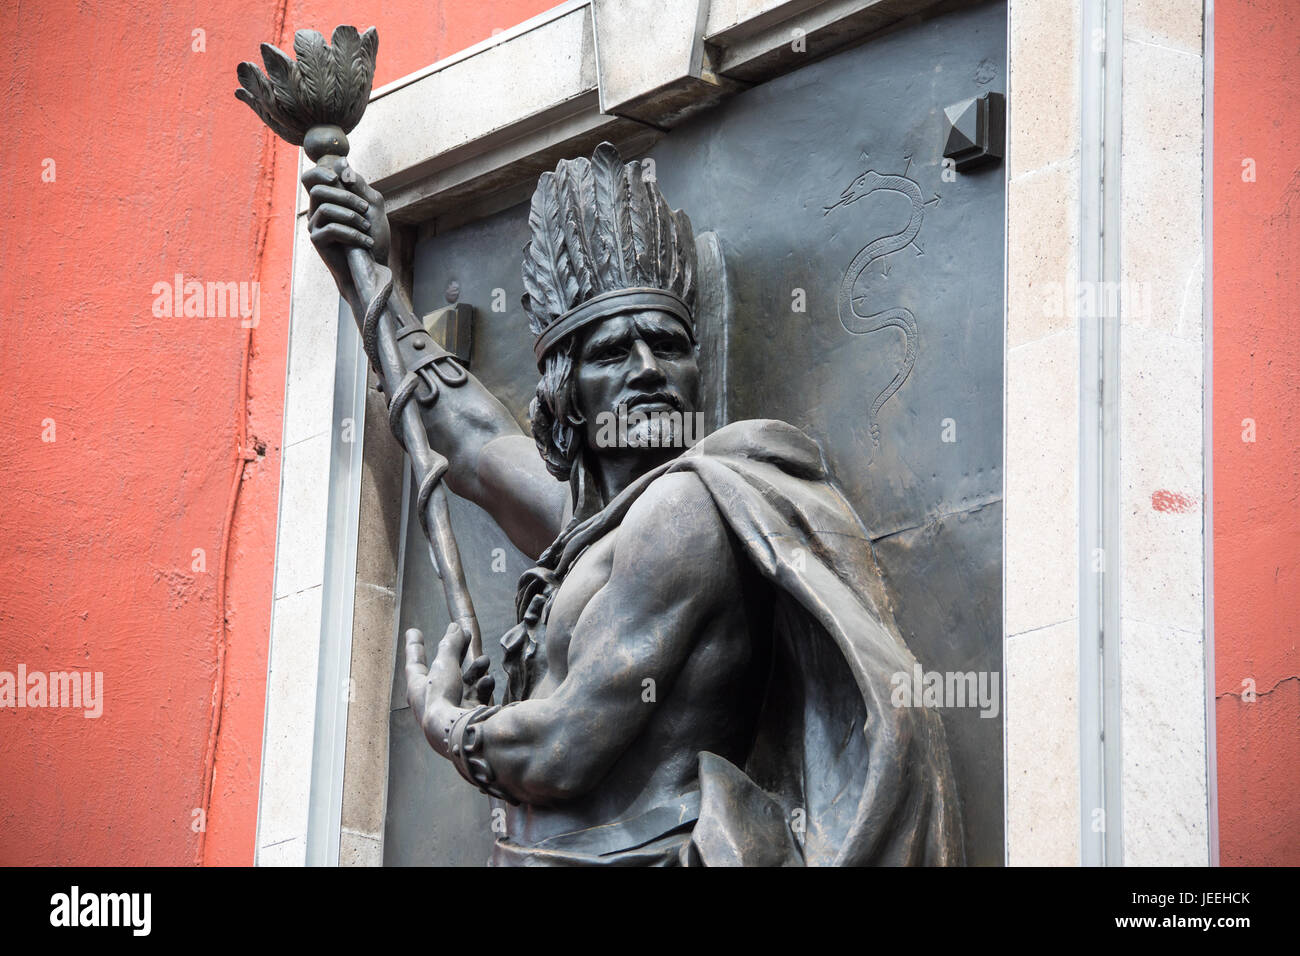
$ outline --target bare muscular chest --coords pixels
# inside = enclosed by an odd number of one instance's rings
[[[619,532],[615,530],[596,541],[575,561],[553,598],[546,628],[545,649],[547,668],[546,676],[533,691],[532,697],[545,697],[567,677],[572,637],[583,612],[594,597],[608,582],[611,575],[616,542]]]

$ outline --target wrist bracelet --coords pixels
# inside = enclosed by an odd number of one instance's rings
[[[517,804],[515,800],[495,786],[495,776],[483,753],[483,736],[478,725],[501,710],[500,706],[481,705],[473,709],[463,712],[452,725],[447,735],[446,743],[448,756],[463,778],[485,794]]]

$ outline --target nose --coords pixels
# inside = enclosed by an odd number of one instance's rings
[[[646,342],[639,340],[632,347],[632,371],[628,380],[628,384],[646,388],[663,385],[666,381],[666,377],[653,351]]]

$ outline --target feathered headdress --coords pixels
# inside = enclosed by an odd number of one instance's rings
[[[624,164],[618,150],[607,141],[598,146],[590,159],[561,160],[554,172],[542,174],[532,198],[529,220],[532,238],[524,248],[522,303],[537,339],[534,348],[540,369],[549,350],[583,326],[614,314],[655,308],[679,316],[693,338],[693,311],[696,288],[696,249],[690,220],[683,212],[671,210],[654,180],[644,178],[639,162]]]

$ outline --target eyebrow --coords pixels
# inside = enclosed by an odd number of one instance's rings
[[[637,317],[634,321],[635,326],[640,336],[669,337],[689,342],[690,338],[678,319],[657,316],[649,319]]]
[[[624,344],[630,340],[632,330],[630,324],[621,326],[618,331],[596,331],[585,344],[583,354],[588,355],[610,346]]]
[[[583,346],[582,352],[583,356],[590,356],[607,347],[627,345],[632,340],[634,328],[637,335],[651,339],[660,339],[669,338],[685,343],[690,343],[690,338],[677,319],[657,316],[653,318],[635,318],[632,323],[621,324],[616,331],[595,331]]]

